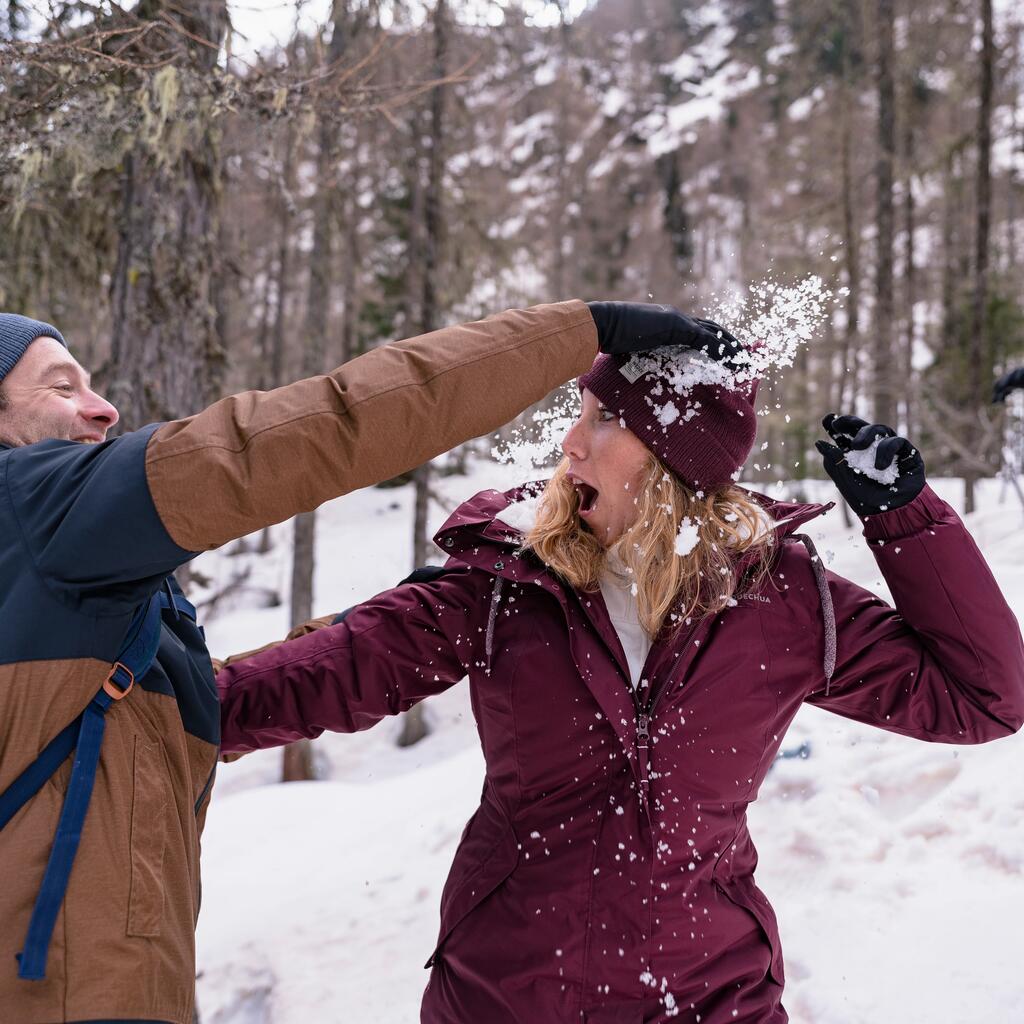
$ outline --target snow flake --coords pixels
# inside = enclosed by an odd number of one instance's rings
[[[678,557],[684,557],[690,554],[699,543],[699,532],[697,524],[688,517],[683,517],[675,542],[675,551]]]

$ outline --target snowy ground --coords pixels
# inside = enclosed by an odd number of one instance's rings
[[[784,746],[812,745],[810,758],[779,762],[750,811],[750,829],[762,855],[757,881],[773,901],[780,919],[789,979],[786,1002],[794,1024],[1018,1024],[1024,1013],[1024,734],[983,747],[959,748],[914,743],[807,708],[798,717]],[[221,768],[204,840],[204,902],[198,938],[202,1024],[403,1024],[414,1021],[436,932],[439,895],[458,837],[479,796],[483,769],[464,685],[431,702],[432,736],[407,751],[396,748],[394,721],[359,736],[326,736],[315,744],[324,782],[279,786],[280,751],[260,752]],[[410,492],[370,489],[331,503],[320,516],[315,614],[337,611],[398,581],[411,561]],[[1024,517],[1012,491],[999,505],[999,484],[991,480],[969,525],[1019,616],[1024,609]],[[857,530],[846,531],[838,508],[808,528],[830,567],[887,596],[876,566]],[[286,609],[239,607],[206,622],[212,650],[217,656],[252,648],[286,632]],[[439,487],[453,504],[486,486],[510,486],[508,471],[482,464],[470,478],[448,477]],[[287,591],[287,525],[247,582]],[[204,557],[202,568],[224,582],[243,559],[218,552]],[[958,482],[932,482],[959,509]],[[831,484],[818,484],[812,497],[833,498]],[[436,508],[438,527],[448,513]]]

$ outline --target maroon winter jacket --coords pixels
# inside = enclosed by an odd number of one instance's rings
[[[955,512],[927,487],[910,505],[870,518],[864,530],[899,609],[824,568],[792,532],[831,506],[779,503],[754,494],[778,523],[779,550],[771,577],[718,615],[654,644],[645,668],[654,704],[648,727],[634,703],[625,657],[600,595],[575,593],[519,547],[522,535],[496,518],[511,499],[493,490],[479,494],[456,512],[437,536],[455,571],[428,585],[402,585],[356,608],[345,621],[230,665],[220,674],[224,750],[247,751],[334,731],[362,730],[467,677],[487,767],[481,803],[465,829],[442,897],[440,933],[421,1013],[427,1024],[509,1024],[519,1022],[782,1024],[783,962],[774,912],[752,878],[757,859],[745,818],[792,719],[805,701],[874,726],[936,742],[977,743],[1012,734],[1024,722],[1024,651],[1018,626],[978,549]]]

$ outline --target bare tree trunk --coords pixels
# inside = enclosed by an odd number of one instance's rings
[[[876,421],[896,425],[895,393],[896,387],[893,353],[893,252],[894,218],[893,186],[895,141],[895,109],[893,72],[894,52],[894,17],[893,0],[876,0],[878,50],[876,78],[878,94],[878,148],[876,164],[876,215],[877,237],[876,296],[872,329],[874,362],[873,371],[874,416]]]
[[[346,362],[356,356],[359,295],[356,269],[359,262],[359,238],[358,234],[360,211],[354,190],[347,193],[342,215],[346,250],[341,274],[344,297],[344,307],[341,340],[340,363]],[[358,138],[353,148],[354,153],[358,153]],[[358,167],[354,171],[358,181]]]
[[[271,303],[269,295],[264,302],[259,335],[260,368],[259,385],[263,391],[283,385],[286,344],[285,323],[288,296],[290,289],[291,236],[294,211],[294,160],[293,156],[294,134],[290,120],[286,125],[281,158],[281,171],[278,190],[273,197],[278,206],[277,229],[277,250],[267,269],[268,281],[272,270],[276,268],[273,290],[273,323],[271,324]],[[258,554],[267,554],[271,549],[271,529],[267,527],[262,530],[257,548]]]
[[[285,323],[290,286],[291,238],[294,215],[294,160],[293,156],[294,132],[289,122],[285,134],[281,178],[275,313],[272,334],[269,376],[272,387],[284,384],[286,341]],[[300,516],[293,521],[293,559],[290,594],[290,618],[293,627],[311,618],[315,519],[306,520]],[[301,740],[286,747],[283,752],[282,782],[312,780],[314,775],[311,745],[308,740]],[[270,550],[270,530],[264,529],[260,543],[261,550]]]
[[[431,91],[431,131],[429,153],[428,177],[424,200],[423,264],[422,332],[427,333],[436,329],[439,321],[438,280],[443,225],[442,214],[442,193],[445,162],[444,151],[444,118],[446,87],[438,84]],[[447,21],[447,0],[436,0],[434,19],[434,60],[432,72],[436,79],[442,79],[447,73],[447,48],[448,44]]]
[[[968,401],[970,410],[983,414],[985,407],[985,372],[991,362],[991,348],[988,329],[989,253],[991,206],[991,129],[993,82],[995,56],[992,0],[981,0],[982,36],[977,137],[977,175],[974,285],[972,299],[970,336],[968,340]],[[974,512],[976,505],[975,486],[980,474],[974,467],[968,467],[965,477],[965,513]],[[973,448],[980,448],[981,430],[971,416]]]
[[[294,214],[294,165],[293,148],[295,143],[293,127],[290,121],[285,132],[279,193],[278,246],[274,323],[271,338],[271,355],[269,373],[270,387],[276,387],[284,384],[284,366],[286,346],[285,323],[288,296],[290,288],[291,239]]]
[[[904,253],[904,330],[902,342],[903,407],[904,413],[903,431],[907,437],[915,437],[916,419],[913,406],[915,393],[913,360],[916,337],[915,310],[917,298],[916,243],[916,211],[913,190],[914,164],[916,153],[913,111],[911,107],[913,99],[908,90],[903,133],[904,183],[903,210]]]
[[[293,561],[290,593],[291,597],[291,617],[293,626],[297,626],[309,621],[312,617],[313,595],[313,578],[315,566],[315,533],[316,519],[315,512],[308,512],[295,517],[293,540]]]
[[[443,225],[442,194],[445,163],[444,150],[444,122],[446,87],[440,84],[431,90],[431,128],[428,177],[424,200],[423,261],[421,327],[424,334],[437,329],[439,321],[438,284]],[[427,533],[430,487],[430,463],[425,463],[414,472],[415,491],[413,535],[414,568],[426,562],[428,546]],[[447,73],[448,28],[447,0],[437,0],[434,13],[434,58],[432,72],[436,81],[442,80]],[[423,705],[419,704],[405,714],[398,744],[403,747],[412,745],[426,736],[428,731],[423,714]]]
[[[1017,233],[1018,195],[1020,187],[1017,161],[1012,161],[1008,172],[1007,223],[1007,249],[1005,259],[1006,267],[1011,271],[1020,268],[1017,251],[1018,245]],[[1018,151],[1024,151],[1024,134],[1019,118],[1019,90],[1014,96],[1011,115],[1011,139]],[[1024,57],[1021,52],[1021,45],[1024,29],[1018,29],[1016,40],[1016,57],[1019,62]],[[1015,82],[1015,88],[1020,88]]]
[[[335,185],[337,154],[337,125],[322,117],[319,126],[317,160],[316,191],[313,203],[313,234],[304,333],[303,374],[309,376],[323,372],[331,299]],[[294,525],[291,606],[293,626],[312,619],[315,556],[316,510],[296,516]],[[337,64],[344,55],[349,33],[347,0],[334,0],[332,11],[332,35],[326,58],[328,67]],[[286,747],[283,770],[283,781],[314,778],[312,753],[308,739]]]
[[[212,287],[218,260],[218,234],[221,158],[215,127],[197,109],[193,135],[176,159],[167,161],[141,140],[126,154],[122,181],[123,195],[116,266],[111,282],[111,358],[102,375],[108,395],[120,410],[122,427],[131,430],[155,420],[179,418],[199,411],[219,395],[224,360],[216,332]],[[226,0],[188,0],[172,8],[156,2],[146,16],[175,20],[180,26],[181,63],[191,75],[194,68],[214,70],[227,25]]]
[[[852,166],[850,111],[850,90],[844,62],[844,71],[840,107],[840,138],[844,255],[847,290],[845,301],[845,326],[842,345],[835,406],[838,413],[845,412],[845,403],[854,397],[857,374],[849,372],[851,359],[856,360],[859,342],[860,288],[860,242],[855,210],[854,181]],[[851,383],[850,395],[846,389],[847,380]]]
[[[846,405],[853,402],[857,390],[857,371],[859,350],[860,286],[860,245],[859,226],[856,215],[855,181],[851,143],[851,72],[847,50],[844,45],[839,86],[839,146],[841,169],[841,201],[843,228],[843,261],[846,280],[845,321],[839,353],[833,409],[840,415],[854,410]],[[845,527],[849,529],[853,525],[850,509],[845,501],[839,501]],[[851,30],[848,24],[844,26],[846,34]],[[846,16],[846,6],[842,5],[842,11]]]
[[[312,746],[309,740],[300,740],[286,746],[283,751],[282,770],[282,782],[305,781],[310,781],[316,778]]]
[[[946,162],[943,195],[943,211],[941,237],[943,258],[941,284],[942,328],[941,347],[948,352],[956,343],[956,312],[958,267],[957,250],[959,241],[957,229],[957,221],[962,193],[961,179],[957,164],[957,154],[950,151]]]
[[[257,379],[259,389],[265,391],[271,388],[270,373],[270,340],[271,290],[269,286],[273,269],[274,261],[272,257],[268,255],[261,277],[267,282],[267,286],[262,289],[261,300],[261,311],[256,339],[256,345],[258,356]]]
[[[569,168],[568,155],[572,134],[569,122],[570,61],[571,57],[570,38],[571,26],[566,17],[564,0],[557,2],[559,18],[559,74],[554,86],[557,90],[554,166],[554,202],[550,208],[551,258],[550,284],[553,296],[560,301],[567,293],[565,248],[566,234],[566,212],[569,205]]]
[[[793,482],[790,500],[808,501],[805,482],[808,475],[808,453],[811,449],[811,436],[807,413],[811,406],[810,386],[811,356],[807,346],[802,346],[796,356],[793,372],[790,376],[792,390],[786,401],[787,407],[795,406],[801,413],[793,417],[785,433],[788,449],[783,453],[787,463],[779,467],[782,472],[782,478]]]

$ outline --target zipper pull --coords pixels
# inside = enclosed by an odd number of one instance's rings
[[[649,772],[650,768],[650,758],[649,754],[650,742],[650,714],[646,711],[639,711],[637,719],[637,743],[638,763],[640,775],[640,795],[641,805],[645,813],[649,813],[648,799],[650,782]]]

